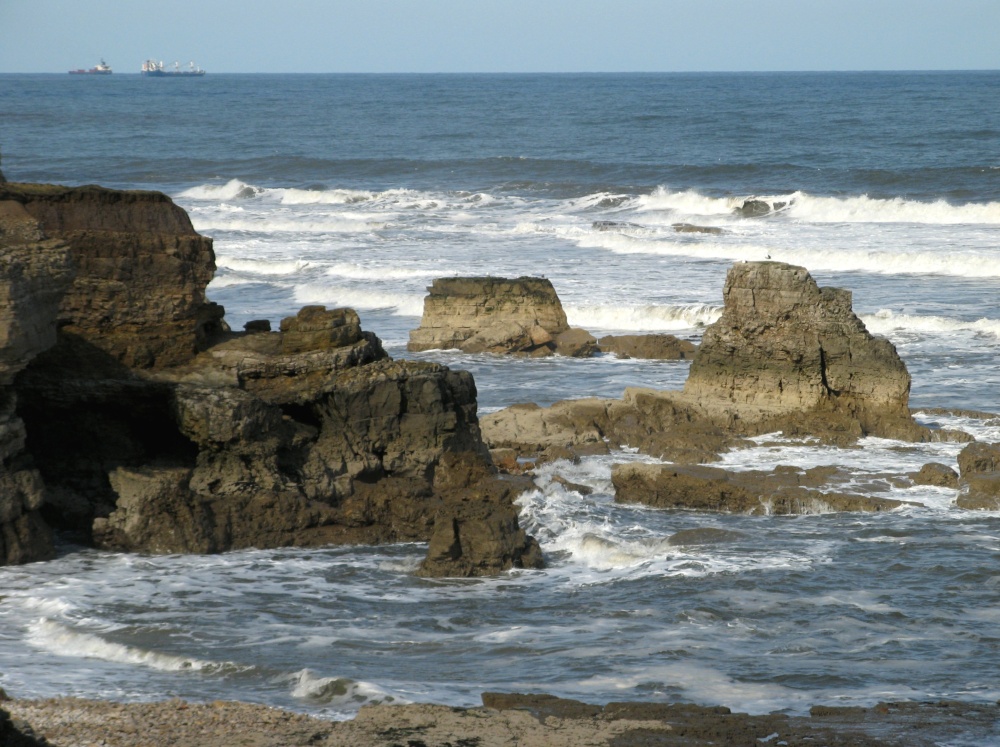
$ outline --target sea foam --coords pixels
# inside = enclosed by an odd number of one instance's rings
[[[142,666],[163,671],[198,671],[209,672],[245,670],[250,668],[230,663],[223,663],[158,652],[113,642],[94,634],[76,630],[71,627],[46,618],[41,618],[29,626],[27,641],[37,647],[62,656],[90,658],[112,662]]]

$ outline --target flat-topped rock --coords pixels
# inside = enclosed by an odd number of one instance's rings
[[[698,348],[691,342],[666,333],[652,333],[650,334],[620,335],[608,335],[598,339],[599,352],[615,354],[618,358],[627,359],[631,358],[657,360],[683,360],[693,358]]]
[[[623,463],[612,466],[612,481],[616,491],[615,500],[620,503],[639,503],[659,508],[691,509],[717,512],[778,515],[855,511],[874,512],[890,510],[905,504],[901,501],[838,491],[824,491],[812,486],[815,482],[808,472],[794,469],[740,472],[698,465],[671,465],[640,463]]]
[[[556,353],[574,356],[590,356],[596,349],[596,340],[583,331],[570,329],[561,303],[551,282],[545,278],[523,277],[513,279],[490,277],[457,277],[434,280],[424,301],[424,309],[420,327],[410,332],[408,350],[456,349],[471,353],[494,353],[542,356]]]

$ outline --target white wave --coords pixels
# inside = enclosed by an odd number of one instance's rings
[[[331,307],[348,307],[356,309],[394,309],[396,315],[421,317],[423,313],[424,295],[370,291],[317,284],[298,285],[294,290],[295,301],[302,304],[321,304]]]
[[[393,269],[377,266],[364,266],[356,264],[340,263],[329,267],[326,271],[327,275],[355,280],[389,280],[419,278],[436,278],[442,274],[443,270],[421,270],[397,268]]]
[[[579,238],[580,246],[600,248],[622,255],[638,254],[734,261],[758,261],[767,259],[806,267],[811,271],[845,272],[856,271],[884,274],[928,274],[975,278],[1000,277],[1000,256],[981,252],[871,251],[859,249],[786,249],[754,244],[731,244],[713,241],[701,242],[683,242],[667,239],[647,239],[615,233],[596,232]]]
[[[406,702],[371,683],[343,678],[317,676],[312,670],[304,669],[279,679],[292,681],[293,685],[291,693],[294,697],[331,705],[358,705],[366,703],[399,702]]]
[[[279,260],[253,259],[218,256],[216,260],[217,267],[245,273],[267,275],[290,275],[298,272],[309,266],[309,262],[302,260]]]
[[[248,184],[237,179],[232,179],[225,184],[221,185],[206,184],[190,188],[180,193],[177,197],[187,199],[221,201],[250,198],[261,194],[265,191],[261,188]]]
[[[669,330],[679,330],[703,327],[716,321],[721,314],[721,307],[707,304],[677,305],[609,306],[602,305],[584,306],[566,305],[565,310],[568,318],[573,325],[589,329],[631,330],[640,331]]]
[[[957,224],[1000,224],[1000,202],[954,205],[942,200],[927,202],[908,200],[902,198],[880,199],[865,195],[845,198],[813,196],[798,192],[790,196],[791,202],[786,211],[789,217],[810,222],[912,223],[952,225]]]
[[[241,668],[233,664],[208,661],[162,653],[112,642],[93,634],[74,630],[70,627],[45,618],[41,618],[29,626],[27,638],[28,642],[49,652],[65,656],[97,659],[112,662],[137,665],[163,671],[217,671],[229,668]]]
[[[1000,202],[952,204],[944,200],[928,201],[908,200],[904,198],[873,198],[866,195],[847,197],[833,197],[815,196],[799,191],[781,195],[761,195],[734,197],[710,197],[692,190],[682,191],[670,191],[664,187],[659,187],[650,194],[636,198],[634,207],[641,212],[659,211],[700,216],[729,215],[746,200],[758,200],[773,205],[785,203],[781,210],[785,217],[806,222],[823,223],[909,223],[951,225],[958,224],[1000,224]]]
[[[635,201],[635,208],[641,212],[664,211],[688,215],[710,216],[715,215],[731,215],[734,210],[729,198],[717,198],[703,195],[693,190],[673,192],[662,186],[656,188],[651,194],[638,197]]]
[[[862,320],[871,333],[890,336],[892,332],[917,332],[933,334],[943,334],[969,332],[988,335],[1000,340],[1000,320],[984,318],[969,322],[934,315],[926,316],[897,314],[888,309],[881,309],[873,315],[861,315]]]
[[[384,221],[361,220],[349,217],[307,214],[300,217],[294,217],[284,214],[280,217],[271,215],[259,216],[224,214],[211,216],[202,215],[193,217],[192,223],[198,232],[225,231],[240,231],[266,234],[279,233],[348,233],[369,232],[383,229],[387,226]]]
[[[375,198],[375,193],[361,190],[341,189],[317,190],[309,190],[289,188],[268,189],[268,196],[273,196],[283,205],[339,204],[351,204],[368,201]]]

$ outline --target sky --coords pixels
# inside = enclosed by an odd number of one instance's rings
[[[57,72],[94,65],[103,57],[116,73],[137,73],[145,58],[196,63],[211,73],[625,72],[1000,69],[1000,0],[192,0],[0,0],[0,73]]]

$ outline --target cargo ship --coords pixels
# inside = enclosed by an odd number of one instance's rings
[[[99,64],[92,68],[88,69],[83,69],[69,70],[69,74],[108,75],[112,74],[112,70],[110,66],[108,66],[102,57]]]
[[[150,59],[142,63],[141,74],[148,77],[198,77],[206,75],[206,71],[196,66],[194,62],[190,62],[187,68],[181,68],[179,62],[174,62],[172,67],[166,67],[162,61],[157,61]]]

